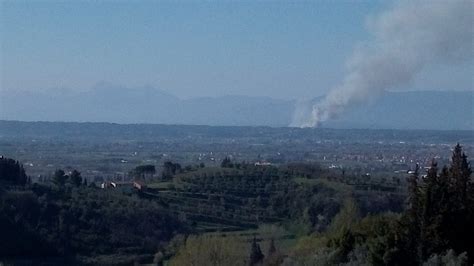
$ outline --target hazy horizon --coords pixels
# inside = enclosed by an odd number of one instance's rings
[[[311,106],[323,97],[319,97],[303,100],[275,99],[270,97],[228,96],[201,97],[182,99],[172,94],[151,88],[122,88],[104,86],[85,92],[68,91],[50,92],[22,92],[10,93],[1,99],[0,119],[26,121],[55,121],[132,123],[208,125],[215,126],[255,126],[298,127],[307,120],[311,113]],[[418,91],[404,92],[396,91],[384,93],[364,106],[353,106],[340,118],[325,122],[323,127],[342,128],[422,129],[474,129],[474,121],[471,116],[474,111],[474,91]],[[445,108],[438,108],[440,101]]]
[[[474,15],[472,2],[460,0],[451,2],[405,1],[342,2],[255,2],[133,2],[21,2],[5,1],[1,2],[0,119],[56,121],[100,121],[104,122],[227,125],[259,125],[304,127],[333,126],[345,128],[431,128],[474,129],[473,91],[474,56],[472,52]],[[390,92],[419,92],[424,94],[413,94],[417,100],[403,98],[410,94],[398,94]],[[436,108],[442,101],[446,108]],[[437,91],[448,93],[441,97]]]
[[[50,2],[24,2],[2,1],[1,6],[1,91],[37,91],[54,89],[58,90],[87,91],[98,84],[105,83],[130,88],[147,86],[159,89],[183,99],[201,97],[233,95],[264,96],[280,99],[297,99],[321,96],[338,84],[347,70],[346,59],[364,43],[371,40],[369,20],[373,17],[392,8],[399,3],[390,1],[358,2],[277,3],[221,2],[192,3],[146,2],[123,3],[109,2],[86,2],[72,3]],[[394,89],[398,90],[473,90],[471,75],[474,71],[472,60],[459,65],[431,66],[423,70],[409,85]]]

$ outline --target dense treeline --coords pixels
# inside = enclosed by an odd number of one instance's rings
[[[419,166],[406,182],[373,180],[343,172],[341,177],[317,165],[296,163],[278,166],[231,162],[231,157],[226,157],[219,167],[191,166],[182,168],[179,163],[165,162],[158,185],[126,193],[119,189],[97,189],[91,184],[87,185],[77,170],[66,173],[58,169],[51,178],[51,184],[30,184],[20,163],[6,158],[0,160],[0,230],[0,258],[66,258],[62,263],[129,264],[135,261],[152,261],[163,263],[171,258],[171,265],[298,265],[469,265],[474,262],[474,251],[471,243],[474,236],[474,190],[471,168],[461,146],[457,144],[452,154],[450,165],[440,168],[434,161],[425,174]],[[255,230],[264,223],[277,225],[297,239],[297,243],[283,253],[275,247],[280,243],[267,239],[264,247],[258,237],[249,238],[210,236],[201,233],[217,231],[208,227],[217,225],[228,226],[230,230]],[[141,165],[132,170],[132,175],[141,180],[156,173],[154,165]]]
[[[424,175],[419,167],[408,180],[407,207],[399,213],[387,212],[378,214],[378,209],[369,208],[369,212],[360,208],[367,199],[358,199],[358,193],[346,193],[344,203],[338,214],[330,218],[330,224],[319,230],[310,227],[307,235],[299,238],[298,243],[285,254],[276,251],[273,238],[265,249],[261,248],[262,240],[224,236],[207,235],[191,237],[180,247],[172,261],[172,265],[193,265],[205,262],[214,265],[437,265],[472,265],[474,256],[472,241],[474,237],[473,228],[474,192],[471,176],[472,172],[466,156],[462,151],[461,146],[457,145],[454,149],[450,165],[439,170],[434,162]],[[205,180],[194,177],[195,181],[200,180],[199,186],[212,184],[213,179],[206,175]],[[230,181],[223,174],[219,174],[223,185]],[[306,200],[312,197],[299,191],[297,195]],[[308,216],[308,209],[294,217]],[[302,204],[310,208],[311,200]],[[231,161],[226,159],[225,165],[230,167]],[[209,248],[204,248],[198,243],[205,243]],[[229,194],[231,185],[224,188]],[[292,197],[289,202],[293,203],[298,201]],[[295,205],[290,205],[295,210],[300,209]],[[249,187],[245,191],[256,191]],[[315,212],[322,215],[322,209]],[[316,196],[321,191],[315,191]]]
[[[332,228],[324,233],[303,238],[293,254],[287,261],[289,265],[299,265],[307,263],[314,265],[359,265],[363,264],[376,265],[471,265],[474,261],[474,252],[472,242],[474,238],[474,189],[467,157],[462,151],[461,146],[457,145],[454,150],[450,166],[444,166],[440,172],[435,162],[430,166],[426,176],[421,176],[418,169],[410,179],[407,209],[400,215],[392,214],[370,215],[361,219],[356,204],[349,204],[333,219]]]
[[[72,185],[70,186],[78,187],[82,185],[87,186],[87,180],[82,178],[81,174],[79,171],[75,170],[71,171],[68,175],[64,170],[60,169],[57,169],[54,173],[52,178],[52,182],[55,186],[59,187],[63,187],[67,185]]]
[[[437,164],[434,160],[425,177],[420,180],[418,170],[410,179],[409,207],[402,217],[400,235],[401,242],[400,253],[407,258],[407,263],[416,264],[426,260],[433,254],[439,254],[451,249],[458,253],[468,252],[470,263],[474,262],[474,246],[472,242],[474,238],[474,186],[470,178],[472,171],[467,160],[467,156],[463,153],[459,143],[454,149],[450,167],[444,166],[439,172]]]
[[[177,232],[184,232],[183,226],[165,210],[156,203],[133,196],[125,195],[119,191],[97,189],[93,187],[80,186],[79,178],[80,174],[73,171],[69,176],[65,175],[63,171],[57,170],[55,176],[53,186],[34,184],[23,187],[15,186],[3,186],[0,191],[0,258],[13,261],[26,258],[50,263],[53,258],[61,258],[67,260],[60,263],[90,263],[129,264],[136,260],[148,259]],[[1,171],[0,179],[10,179],[11,175],[8,171]]]

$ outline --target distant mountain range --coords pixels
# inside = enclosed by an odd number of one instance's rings
[[[103,86],[87,92],[58,91],[32,92],[0,92],[0,119],[5,120],[40,121],[60,121],[134,123],[148,123],[239,126],[287,126],[292,124],[295,119],[304,119],[309,116],[312,103],[317,102],[318,98],[303,102],[291,100],[281,100],[265,97],[230,96],[218,97],[205,97],[184,100],[163,91],[147,87],[134,89]],[[338,119],[324,123],[323,127],[344,128],[428,129],[457,129],[474,130],[474,92],[470,91],[461,92],[447,91],[420,91],[418,92],[387,92],[370,104],[352,108]]]

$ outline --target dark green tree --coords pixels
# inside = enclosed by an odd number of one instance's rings
[[[420,242],[421,246],[421,259],[426,260],[431,254],[440,254],[449,249],[453,249],[457,253],[468,251],[468,256],[471,261],[473,260],[473,251],[470,244],[474,237],[472,227],[474,221],[471,208],[469,208],[469,191],[471,170],[467,161],[467,156],[462,152],[462,148],[459,144],[455,146],[450,166],[442,168],[441,172],[437,175],[437,169],[432,166],[428,173],[425,184],[424,191],[423,219],[421,226],[421,230],[423,237]]]
[[[474,238],[474,212],[473,203],[474,191],[471,189],[473,185],[471,179],[472,170],[469,163],[466,155],[462,150],[462,146],[458,143],[454,148],[449,169],[444,169],[442,175],[446,177],[448,185],[448,197],[443,206],[447,214],[442,225],[442,232],[448,242],[450,247],[458,254],[467,251],[469,259],[469,264],[473,264],[474,260],[474,246],[472,242]]]
[[[420,239],[418,245],[418,257],[420,261],[424,261],[427,257],[427,255],[433,253],[441,243],[442,239],[439,234],[439,225],[440,225],[438,209],[438,194],[440,190],[437,163],[433,160],[426,177],[423,183],[421,199],[421,207],[420,214],[421,212],[420,223]]]
[[[134,177],[135,180],[144,180],[152,176],[156,173],[156,169],[154,165],[140,165],[136,167],[129,173]]]
[[[180,164],[178,163],[173,163],[170,161],[166,161],[163,165],[162,175],[162,179],[171,179],[177,173],[181,172],[182,168]]]
[[[54,174],[52,178],[53,185],[54,184],[58,186],[61,187],[65,185],[68,178],[68,177],[62,169],[57,169]]]
[[[462,146],[458,143],[455,147],[452,155],[450,168],[449,169],[450,181],[453,188],[453,192],[455,195],[455,202],[453,202],[458,208],[462,209],[467,208],[469,192],[469,187],[470,179],[472,171],[468,162],[467,157],[463,151],[462,153]]]
[[[433,161],[423,182],[418,182],[418,172],[409,179],[409,205],[402,218],[398,232],[399,239],[398,248],[401,258],[415,258],[408,264],[421,264],[434,254],[441,254],[452,248],[458,254],[467,252],[470,265],[474,260],[474,251],[471,243],[474,238],[474,230],[472,225],[474,221],[472,198],[472,184],[471,177],[472,171],[465,155],[462,151],[462,147],[458,144],[454,149],[450,165],[443,167],[439,173],[437,163]]]
[[[221,167],[224,168],[232,168],[234,166],[229,157],[225,157],[222,161],[221,163]]]
[[[77,187],[81,186],[83,180],[80,172],[76,170],[73,170],[70,175],[69,180],[71,184]]]
[[[261,250],[260,246],[257,242],[255,236],[252,241],[249,258],[249,266],[259,265],[263,262],[264,256]]]
[[[23,167],[19,162],[9,158],[6,158],[2,156],[0,156],[0,182],[4,182],[10,184],[19,185],[24,186],[27,182],[28,178]]]
[[[407,208],[400,221],[399,234],[398,252],[400,252],[397,257],[400,262],[403,257],[404,261],[404,264],[419,264],[421,259],[421,248],[419,244],[421,235],[420,231],[421,217],[421,193],[419,183],[419,172],[420,168],[417,163],[414,173],[408,179],[408,191]]]
[[[267,256],[271,256],[272,255],[277,251],[275,245],[273,237],[270,242],[270,243],[268,251]]]
[[[345,226],[344,226],[339,233],[337,237],[333,241],[334,246],[337,247],[338,255],[338,256],[337,260],[341,263],[347,262],[349,253],[353,250],[355,243],[355,237],[353,233],[350,229]]]

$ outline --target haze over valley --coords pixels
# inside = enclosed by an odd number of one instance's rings
[[[98,85],[94,89],[83,92],[77,92],[70,90],[45,90],[29,92],[4,91],[0,100],[0,119],[7,120],[36,121],[102,122],[207,125],[220,126],[270,126],[274,127],[299,126],[310,118],[313,105],[319,101],[321,97],[302,100],[286,100],[267,97],[235,96],[207,97],[181,99],[165,91],[150,87],[129,88],[109,85]],[[354,106],[337,119],[325,122],[321,126],[329,128],[418,129],[469,130],[474,130],[474,122],[472,118],[474,111],[474,91],[414,91],[412,92],[386,92],[366,105]],[[443,107],[439,108],[439,102],[443,102]]]

